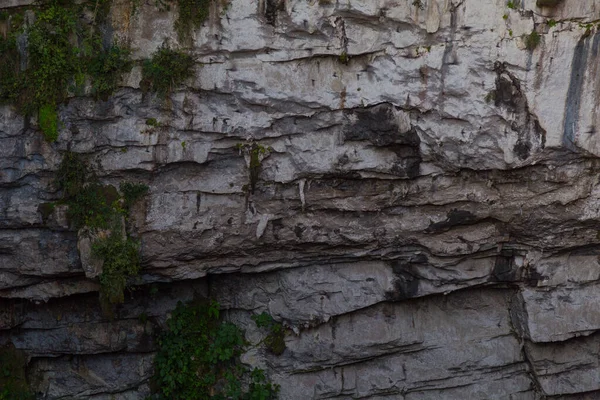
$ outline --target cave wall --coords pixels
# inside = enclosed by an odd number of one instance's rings
[[[149,393],[156,334],[177,302],[205,295],[218,299],[228,318],[243,327],[250,341],[260,336],[249,316],[265,310],[286,326],[286,350],[279,357],[256,347],[243,356],[246,363],[262,367],[281,386],[280,399],[368,398],[379,399],[591,399],[600,397],[600,312],[600,221],[600,143],[596,134],[599,100],[600,1],[565,0],[554,7],[537,7],[535,0],[524,0],[509,8],[504,0],[424,0],[421,7],[408,0],[233,0],[227,5],[213,3],[209,19],[195,32],[190,52],[196,56],[195,75],[164,101],[140,89],[141,63],[165,42],[182,48],[173,29],[177,9],[161,11],[147,1],[132,16],[130,1],[113,0],[110,17],[112,38],[131,44],[137,65],[121,80],[120,89],[104,102],[89,96],[73,97],[59,108],[61,131],[57,143],[45,142],[34,117],[23,118],[10,105],[0,106],[0,344],[10,343],[27,353],[29,381],[40,398],[142,399]],[[128,180],[146,183],[150,191],[133,216],[142,242],[142,270],[112,320],[101,313],[97,280],[86,276],[77,247],[77,235],[64,221],[64,206],[45,216],[39,205],[61,198],[52,180],[66,150],[82,154],[105,184]],[[253,143],[270,148],[261,158],[257,181],[251,184],[249,155],[239,150],[239,143]],[[526,37],[535,31],[542,37],[536,48],[527,48]],[[8,0],[1,7],[27,7],[30,0]],[[150,117],[161,124],[148,128]]]

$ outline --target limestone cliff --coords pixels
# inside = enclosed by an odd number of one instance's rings
[[[212,3],[208,19],[193,33],[192,44],[180,42],[174,28],[178,9],[165,10],[146,0],[133,12],[130,0],[113,0],[106,36],[130,44],[136,64],[106,101],[86,95],[74,96],[59,107],[59,139],[54,143],[45,142],[35,117],[24,117],[10,105],[0,107],[0,344],[11,343],[29,356],[28,377],[39,398],[143,399],[148,393],[156,335],[176,303],[201,295],[215,298],[251,339],[260,335],[249,316],[266,310],[287,328],[283,355],[273,355],[256,348],[244,355],[244,362],[262,367],[281,388],[280,399],[600,399],[600,235],[600,142],[596,127],[600,124],[600,0],[537,1],[469,0],[239,0]],[[131,215],[141,242],[142,268],[112,320],[103,315],[98,299],[98,279],[82,264],[77,231],[68,228],[64,205],[45,212],[42,204],[61,199],[53,179],[66,151],[80,153],[103,183],[116,186],[124,180],[146,183],[150,190]],[[173,48],[186,48],[195,58],[194,76],[163,99],[141,90],[142,63],[167,41]],[[3,0],[0,5],[8,10],[30,7],[30,0]],[[247,149],[263,148],[258,156]]]

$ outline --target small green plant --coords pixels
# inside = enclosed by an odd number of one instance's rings
[[[32,113],[36,109],[52,104],[57,104],[65,100],[67,95],[66,89],[70,80],[79,69],[80,61],[77,48],[71,43],[71,39],[76,33],[77,18],[73,7],[65,7],[55,0],[50,2],[49,6],[37,13],[36,20],[27,31],[28,37],[28,63],[29,67],[22,81],[23,91],[18,107],[26,113]]]
[[[425,6],[423,2],[423,0],[413,0],[411,4],[419,9],[424,10]]]
[[[66,201],[68,208],[67,215],[73,227],[79,229],[85,226],[90,228],[105,229],[110,229],[120,217],[120,211],[117,204],[113,204],[118,198],[113,186],[104,186],[96,182],[92,182],[87,184],[74,196]]]
[[[504,14],[502,18],[504,19],[502,20],[506,20],[510,17],[509,16],[508,14]]]
[[[281,355],[286,348],[284,339],[285,337],[285,332],[281,323],[275,322],[271,315],[265,312],[251,317],[259,328],[266,328],[269,332],[264,341],[267,348],[270,352],[276,355]]]
[[[132,64],[129,57],[131,52],[129,49],[113,45],[108,50],[104,50],[101,45],[96,45],[97,50],[91,59],[87,70],[92,78],[92,93],[98,98],[105,100],[114,92],[117,87],[121,75],[131,70]]]
[[[29,388],[26,377],[27,358],[25,354],[14,347],[13,343],[0,347],[0,400],[33,400],[35,397]]]
[[[67,215],[74,229],[89,228],[95,233],[95,238],[92,244],[92,257],[103,261],[102,272],[100,276],[101,289],[100,293],[101,303],[107,311],[109,305],[123,302],[128,277],[136,275],[140,268],[140,244],[125,234],[124,223],[129,210],[134,203],[147,193],[148,187],[142,184],[122,183],[120,187],[123,197],[112,185],[102,185],[77,153],[66,152],[56,174],[55,185],[63,194],[62,203],[69,205]]]
[[[183,150],[185,150],[187,145],[185,141],[182,141],[181,144]]]
[[[517,1],[509,0],[507,3],[507,7],[510,9],[516,9],[517,7]]]
[[[340,63],[345,64],[347,65],[349,61],[349,57],[347,53],[345,51],[341,53],[338,58]]]
[[[513,35],[513,31],[514,30],[510,29],[508,31],[510,37],[514,36]]]
[[[58,138],[58,116],[55,104],[47,104],[42,106],[39,110],[39,125],[44,135],[45,139],[49,142],[55,142]]]
[[[526,50],[532,51],[539,45],[541,40],[541,36],[534,30],[528,35],[523,34],[523,39],[525,46]]]
[[[267,147],[255,142],[249,143],[240,143],[236,144],[236,148],[242,153],[246,154],[249,158],[248,169],[249,167],[249,186],[252,194],[254,192],[259,178],[262,162],[262,160],[269,155],[269,153],[273,151],[273,147]]]
[[[19,54],[17,48],[16,35],[13,33],[6,38],[0,35],[0,101],[3,103],[9,103],[16,100],[20,92],[20,88],[22,83],[19,78]]]
[[[548,27],[550,27],[551,28],[556,26],[557,25],[557,21],[553,19],[549,19],[547,22]]]
[[[150,118],[146,120],[146,125],[150,126],[151,127],[160,127],[161,125],[161,123],[155,118]]]
[[[258,369],[250,371],[240,363],[239,358],[247,344],[242,331],[236,325],[220,320],[219,304],[211,300],[184,305],[180,301],[167,322],[167,330],[159,337],[158,344],[159,348],[155,360],[155,371],[154,380],[158,399],[181,400],[210,399],[264,400],[275,399],[279,388],[267,381],[263,371]]]
[[[67,152],[63,157],[55,176],[55,180],[54,182],[58,189],[62,191],[64,200],[69,200],[75,197],[83,188],[91,174],[86,164],[82,160],[79,154],[72,152]]]
[[[496,92],[495,90],[491,90],[485,97],[486,104],[492,102],[496,100]]]
[[[139,243],[130,238],[124,238],[121,232],[113,229],[109,236],[100,239],[94,242],[92,246],[92,253],[94,257],[103,260],[102,274],[100,275],[101,291],[101,299],[112,304],[124,303],[124,293],[128,277],[137,275],[140,268],[139,247]]]
[[[195,64],[195,60],[192,56],[181,51],[170,49],[167,45],[163,45],[153,54],[151,59],[144,62],[142,72],[143,77],[140,85],[143,89],[157,93],[161,97],[166,97],[175,88],[180,85],[187,79],[193,76],[193,68]]]
[[[178,17],[175,23],[175,29],[180,40],[184,42],[190,40],[193,29],[198,29],[201,25],[208,17],[211,3],[214,0],[177,0],[178,6]]]
[[[125,182],[120,185],[120,189],[123,194],[124,200],[124,208],[129,211],[132,205],[148,193],[149,187],[145,184]]]

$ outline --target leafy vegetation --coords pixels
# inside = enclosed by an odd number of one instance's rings
[[[245,153],[249,158],[249,186],[252,194],[254,193],[259,177],[261,168],[262,160],[267,157],[273,150],[272,146],[267,147],[255,142],[250,143],[240,143],[236,144],[236,148],[242,153]]]
[[[284,341],[285,333],[282,324],[275,322],[271,315],[265,312],[257,315],[253,315],[252,319],[259,328],[266,328],[269,332],[264,341],[267,348],[270,352],[276,355],[280,355],[284,352],[286,347]]]
[[[218,303],[205,301],[184,305],[180,301],[167,322],[167,329],[158,340],[159,348],[155,361],[155,373],[154,380],[157,390],[156,399],[183,400],[225,399],[248,400],[266,400],[275,399],[279,388],[267,381],[264,372],[258,369],[250,371],[240,363],[239,358],[247,344],[242,331],[235,324],[221,321]]]
[[[148,189],[147,185],[124,182],[120,186],[122,197],[112,185],[102,185],[78,155],[67,151],[59,167],[56,175],[55,184],[63,193],[62,202],[68,205],[68,210],[67,214],[71,223],[76,230],[87,226],[96,232],[97,238],[92,244],[92,257],[103,260],[103,269],[100,277],[101,289],[100,295],[103,304],[115,304],[124,302],[124,292],[128,277],[137,275],[140,268],[139,243],[126,235],[124,228],[125,218],[132,205],[147,193]]]
[[[118,195],[113,186],[104,186],[96,182],[92,182],[87,185],[73,197],[66,202],[69,206],[67,214],[72,225],[77,229],[79,229],[85,226],[98,229],[109,229],[117,223],[121,216],[121,211],[118,202]]]
[[[184,42],[189,40],[194,29],[198,29],[201,25],[209,16],[210,5],[213,0],[177,0],[179,11],[178,18],[175,23],[175,29],[180,40]]]
[[[143,75],[141,86],[146,90],[155,92],[161,97],[166,97],[171,91],[193,75],[193,68],[195,61],[192,56],[184,52],[171,49],[168,45],[163,45],[153,54],[151,59],[144,62],[142,71]]]
[[[39,117],[38,115],[40,129],[41,129],[45,137],[48,142],[55,142],[58,138],[58,116],[55,104],[44,104],[39,110]]]
[[[5,37],[0,35],[0,101],[15,104],[16,110],[25,115],[38,115],[40,128],[48,141],[55,141],[58,136],[58,121],[57,106],[68,98],[70,90],[82,88],[87,76],[91,81],[92,93],[98,97],[107,98],[116,88],[120,75],[130,69],[129,50],[113,45],[107,49],[103,45],[97,25],[106,19],[112,0],[90,0],[79,2],[68,0],[48,0],[40,4],[35,13],[34,22],[28,26],[22,24],[23,18],[21,14],[15,14],[8,17],[10,23]],[[93,14],[92,24],[88,26],[79,20],[79,15]]]
[[[150,118],[146,120],[146,125],[153,127],[157,127],[161,126],[161,123],[155,118]]]
[[[341,53],[338,58],[340,63],[345,64],[347,65],[349,62],[349,57],[347,53],[345,51]]]
[[[114,230],[106,237],[101,238],[93,243],[92,248],[92,252],[93,256],[104,261],[102,273],[100,277],[101,289],[101,299],[112,304],[124,303],[124,293],[128,277],[135,276],[139,273],[140,266],[139,243],[131,238],[123,238],[122,232]]]
[[[63,192],[63,199],[69,200],[75,197],[78,192],[82,190],[86,182],[90,176],[90,172],[86,164],[80,158],[79,154],[71,152],[67,152],[63,157],[56,174],[54,182],[58,189]]]
[[[0,400],[32,400],[35,398],[33,394],[30,390],[27,382],[25,370],[27,363],[27,359],[24,353],[18,350],[11,344],[0,348]]]
[[[65,100],[67,87],[71,78],[79,68],[78,50],[70,40],[76,33],[77,18],[73,7],[66,7],[55,1],[37,13],[35,22],[27,30],[28,69],[26,74],[21,75],[22,79],[22,89],[25,93],[17,107],[26,113],[32,113],[38,108],[50,105],[55,105]]]
[[[132,64],[129,58],[131,52],[128,48],[124,48],[113,44],[108,50],[97,52],[95,56],[91,58],[88,69],[89,74],[93,77],[92,84],[92,93],[97,97],[105,100],[115,91],[118,86],[118,82],[121,75],[131,70]]]
[[[132,205],[141,198],[148,192],[149,188],[146,184],[140,184],[125,182],[120,185],[120,189],[123,194],[124,200],[124,209],[129,210]]]
[[[523,35],[523,38],[525,46],[527,50],[532,51],[540,44],[541,40],[541,36],[534,30],[528,35]]]
[[[59,166],[55,179],[55,186],[64,193],[62,202],[69,206],[67,214],[73,226],[77,229],[84,227],[107,229],[118,217],[119,212],[118,205],[114,202],[119,198],[113,187],[105,187],[99,183],[77,153],[67,152]]]
[[[17,78],[19,71],[19,55],[17,47],[17,41],[14,26],[12,29],[9,27],[9,33],[6,38],[2,35],[0,35],[0,99],[3,103],[15,101],[19,91],[19,82]],[[13,26],[10,22],[9,21],[9,26]]]

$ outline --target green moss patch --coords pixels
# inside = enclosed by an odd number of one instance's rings
[[[39,109],[39,125],[44,135],[45,139],[49,142],[55,142],[58,138],[58,116],[55,104],[46,104]]]

